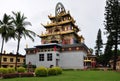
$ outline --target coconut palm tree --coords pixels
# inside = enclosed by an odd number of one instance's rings
[[[36,35],[33,31],[26,29],[27,24],[28,25],[31,25],[31,23],[26,21],[24,21],[28,18],[24,16],[24,14],[21,15],[21,12],[15,12],[17,13],[13,12],[12,12],[14,16],[12,19],[13,23],[15,27],[15,31],[17,35],[17,38],[18,42],[17,46],[16,59],[15,68],[17,68],[17,61],[19,53],[20,41],[23,36],[24,38],[29,37],[33,42],[34,40],[33,36],[37,36]]]
[[[7,13],[5,13],[2,20],[0,20],[0,34],[2,38],[2,42],[0,56],[0,68],[1,66],[2,53],[3,51],[4,42],[6,42],[11,38],[15,38],[14,29],[13,25],[12,24],[11,16],[6,14]]]

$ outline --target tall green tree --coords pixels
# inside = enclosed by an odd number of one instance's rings
[[[113,38],[113,42],[111,42],[114,46],[115,44],[114,49],[114,58],[113,69],[116,70],[116,63],[117,55],[118,43],[118,39],[120,39],[119,36],[120,38],[120,1],[118,0],[108,0],[106,1],[105,14],[105,20],[106,18],[105,23],[105,28],[107,31],[109,37],[110,35],[112,40]]]
[[[10,38],[14,37],[13,38],[15,37],[14,32],[14,28],[12,24],[11,17],[10,15],[4,14],[3,18],[4,19],[0,20],[0,34],[2,38],[2,42],[0,56],[0,68],[1,66],[1,62],[2,54],[3,50],[4,42],[7,42]]]
[[[37,35],[32,31],[27,29],[26,30],[27,25],[31,25],[31,23],[27,21],[24,21],[28,18],[24,16],[25,15],[20,13],[22,12],[15,12],[17,13],[13,12],[12,12],[14,16],[12,19],[13,21],[13,23],[15,27],[15,31],[17,35],[18,45],[17,46],[16,59],[15,68],[17,68],[17,62],[19,53],[20,41],[23,36],[24,38],[29,37],[33,42],[34,40],[34,38],[33,37]]]
[[[113,47],[113,40],[111,35],[110,34],[107,38],[107,42],[105,48],[103,58],[103,65],[106,66],[108,65],[110,60],[112,59],[113,55],[112,49]]]
[[[95,49],[96,49],[95,53],[97,57],[101,54],[102,50],[100,49],[103,48],[103,44],[101,34],[101,30],[99,29],[98,31],[96,43]]]

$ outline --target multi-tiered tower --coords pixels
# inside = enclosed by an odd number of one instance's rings
[[[45,25],[42,24],[46,30],[46,32],[41,34],[40,36],[41,38],[41,42],[42,44],[55,43],[64,44],[68,44],[83,43],[84,42],[84,38],[82,36],[78,35],[78,33],[80,30],[76,24],[75,25],[75,21],[72,16],[71,17],[69,10],[67,13],[64,7],[61,3],[59,3],[56,5],[55,12],[55,16],[50,15],[48,16],[50,20],[50,23],[48,23]]]

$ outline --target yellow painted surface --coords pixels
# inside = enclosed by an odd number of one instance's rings
[[[6,55],[2,55],[2,60],[1,58],[2,61],[2,65],[1,63],[2,67],[15,67],[16,57],[15,55],[10,55],[4,54]],[[21,66],[24,62],[25,61],[25,57],[21,56],[17,56],[19,57],[17,58],[21,60],[18,62],[17,61],[17,66]],[[10,60],[12,57],[13,61],[11,62]],[[6,59],[6,60],[5,61],[5,59]]]

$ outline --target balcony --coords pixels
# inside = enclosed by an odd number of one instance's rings
[[[58,35],[62,34],[60,35],[65,34],[76,32],[73,30],[66,30],[68,31],[63,31],[59,32],[49,33],[41,34],[40,37],[50,36],[54,35]]]

